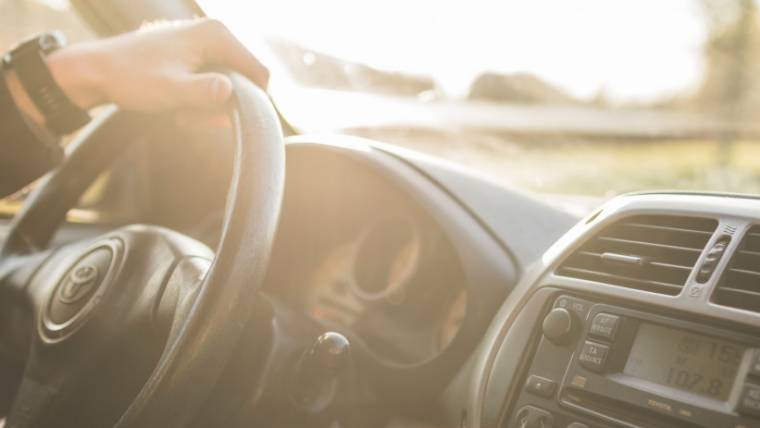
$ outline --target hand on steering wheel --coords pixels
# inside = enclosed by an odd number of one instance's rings
[[[217,72],[198,72],[202,66],[212,64],[230,68],[257,84],[261,89],[266,89],[270,72],[232,34],[223,24],[216,20],[203,18],[195,20],[158,22],[145,25],[143,29],[113,37],[72,45],[56,51],[48,56],[47,64],[55,81],[73,103],[86,110],[105,103],[115,104],[124,110],[150,112],[174,110],[180,126],[192,129],[203,129],[230,125],[224,107],[232,94],[232,84],[228,76]],[[27,95],[11,68],[5,75],[18,105],[30,116],[42,124],[45,119]]]

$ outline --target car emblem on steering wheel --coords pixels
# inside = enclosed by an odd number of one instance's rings
[[[71,303],[75,302],[88,294],[93,285],[97,282],[98,274],[97,268],[91,264],[82,264],[72,271],[62,288],[58,298],[65,303]]]
[[[113,281],[117,271],[116,267],[123,254],[123,243],[119,238],[110,237],[98,241],[85,248],[58,282],[58,286],[49,293],[45,303],[45,308],[40,314],[40,323],[39,330],[41,338],[48,343],[60,342],[81,327],[99,304],[107,288]]]

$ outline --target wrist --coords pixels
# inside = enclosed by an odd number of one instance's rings
[[[87,44],[79,44],[60,49],[50,54],[47,58],[47,64],[51,74],[56,83],[73,104],[85,111],[102,104],[107,101],[103,91],[103,62],[99,53]]]
[[[15,70],[11,69],[4,71],[4,76],[9,91],[16,106],[30,118],[40,125],[44,125],[45,120],[44,116],[36,106],[25,90]]]

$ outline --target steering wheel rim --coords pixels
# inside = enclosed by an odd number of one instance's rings
[[[275,111],[264,92],[240,75],[229,73],[235,89],[230,111],[236,150],[234,172],[228,195],[221,239],[215,257],[202,278],[198,278],[198,269],[205,269],[206,265],[185,272],[178,267],[189,258],[208,256],[204,246],[174,232],[152,227],[129,227],[104,238],[147,243],[146,235],[160,237],[160,244],[179,254],[159,289],[153,289],[160,304],[153,309],[162,313],[169,311],[172,317],[164,350],[147,382],[115,426],[120,427],[184,426],[207,396],[238,341],[255,301],[255,295],[263,281],[273,245],[284,190],[285,154],[281,128]],[[11,224],[11,230],[0,252],[0,263],[39,251],[45,247],[69,209],[105,166],[148,125],[156,122],[162,116],[119,111],[114,109],[83,132],[63,165],[44,179]],[[23,381],[6,422],[9,427],[39,426],[37,417],[28,410],[40,389],[33,383]],[[36,337],[33,347],[56,346]],[[163,303],[169,293],[175,299],[168,304]]]

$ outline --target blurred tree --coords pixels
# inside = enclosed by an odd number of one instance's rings
[[[706,69],[703,83],[694,100],[699,109],[715,113],[724,119],[728,125],[721,138],[720,164],[728,164],[732,142],[738,137],[738,126],[744,121],[760,118],[760,62],[757,53],[760,43],[755,0],[700,0],[705,12],[708,28],[708,38],[704,47]]]
[[[470,88],[468,99],[473,100],[488,100],[500,102],[508,102],[530,104],[577,104],[576,100],[561,90],[545,82],[535,75],[527,73],[503,74],[492,72],[485,72],[476,78]]]

